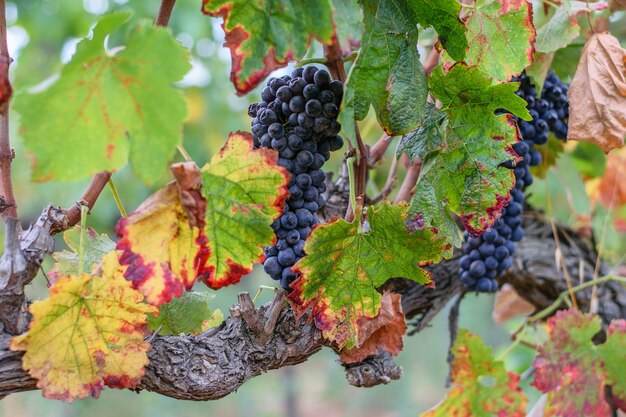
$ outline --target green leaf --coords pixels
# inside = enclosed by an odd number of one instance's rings
[[[527,403],[527,398],[518,386],[519,377],[516,373],[506,371],[503,362],[495,360],[491,347],[485,345],[479,337],[464,329],[460,329],[452,351],[454,356],[451,375],[453,383],[445,399],[434,408],[419,417],[492,417],[496,416],[519,417],[526,416],[525,408]]]
[[[548,402],[546,408],[546,415],[557,415],[561,417],[575,417],[582,416],[607,417],[611,415],[609,407],[604,398],[604,386],[606,382],[606,373],[603,361],[599,353],[600,347],[595,345],[592,339],[602,328],[600,319],[596,315],[584,314],[574,308],[564,311],[560,311],[547,322],[549,340],[538,348],[538,355],[533,364],[537,369],[532,385],[542,392],[548,394]],[[616,341],[619,345],[609,345],[604,349],[608,359],[614,354],[613,348],[617,347],[623,363],[625,353],[623,334]]]
[[[580,32],[580,28],[576,16],[581,13],[585,12],[589,12],[606,9],[608,5],[604,2],[591,3],[573,0],[570,6],[563,4],[559,6],[554,14],[546,23],[537,30],[537,35],[535,44],[535,48],[538,52],[547,53],[556,51],[567,46],[579,36]]]
[[[81,227],[76,225],[75,227],[64,232],[63,237],[71,252],[65,250],[51,254],[56,262],[48,274],[52,281],[64,276],[76,276],[80,275],[80,259],[79,254]],[[116,243],[109,239],[106,234],[99,235],[94,229],[88,228],[84,235],[83,252],[83,271],[90,274],[107,253],[115,249]]]
[[[458,17],[461,10],[461,5],[455,0],[410,0],[412,10],[416,13],[416,17],[417,23],[423,27],[427,27],[432,26],[437,32],[439,41],[443,47],[452,58],[457,61],[463,61],[468,47],[468,42],[466,36],[466,27]]]
[[[289,61],[304,56],[310,42],[314,37],[324,43],[331,43],[334,32],[332,20],[332,8],[330,0],[303,1],[297,0],[203,0],[202,10],[206,14],[224,19],[223,27],[226,37],[225,46],[231,49],[232,60],[231,79],[238,93],[242,95],[250,91],[275,69],[285,66]]]
[[[332,0],[333,8],[333,20],[335,24],[335,31],[343,53],[347,55],[351,53],[353,49],[357,49],[361,42],[363,29],[363,14],[357,0]]]
[[[411,161],[421,160],[427,157],[430,153],[441,150],[446,146],[446,140],[445,136],[447,125],[447,116],[431,103],[427,103],[423,120],[422,120],[418,129],[403,136],[398,147],[396,155],[399,158],[403,153],[407,155]]]
[[[274,150],[263,148],[254,149],[250,134],[237,133],[231,135],[224,146],[201,171],[202,183],[202,194],[206,201],[206,222],[205,233],[208,239],[207,245],[210,250],[208,258],[202,267],[201,278],[213,289],[236,283],[251,270],[254,263],[263,260],[263,248],[275,243],[275,234],[271,226],[272,222],[282,214],[288,194],[289,173],[277,163],[279,153]]]
[[[432,151],[424,158],[414,197],[411,203],[410,214],[422,217],[425,225],[438,228],[451,244],[457,246],[462,242],[452,212],[459,215],[470,233],[480,233],[494,223],[509,199],[509,191],[514,183],[513,172],[499,165],[515,156],[510,145],[517,140],[517,131],[510,115],[493,115],[497,109],[505,109],[525,119],[530,119],[524,100],[515,95],[518,83],[511,83],[492,85],[490,79],[476,67],[469,67],[457,64],[445,75],[441,67],[434,70],[430,79],[431,93],[442,102],[441,110],[447,114],[448,121],[443,146],[436,141],[439,150],[434,151],[427,145],[422,146]],[[416,137],[416,141],[424,141],[423,137]],[[418,144],[408,145],[418,149]]]
[[[530,77],[535,87],[538,94],[542,92],[544,83],[548,73],[552,65],[554,57],[554,53],[549,53],[547,54],[535,52],[533,56],[533,62],[525,70],[526,75]]]
[[[532,9],[530,4],[526,1],[494,0],[476,1],[476,7],[466,22],[469,47],[465,61],[469,65],[476,65],[483,71],[490,75],[496,82],[508,80],[512,76],[519,73],[532,62],[534,49],[535,31],[532,21]]]
[[[130,16],[126,13],[104,16],[94,28],[90,36],[81,41],[72,60],[62,69],[59,79],[41,94],[22,94],[16,97],[15,108],[22,117],[22,133],[27,149],[32,153],[34,161],[33,178],[37,181],[78,179],[104,170],[113,171],[121,169],[129,159],[135,170],[144,181],[151,183],[162,174],[181,140],[183,122],[186,115],[186,105],[181,91],[172,87],[173,83],[181,79],[190,67],[188,53],[172,35],[168,29],[155,27],[146,21],[138,25],[131,33],[125,48],[115,53],[104,49],[105,37],[118,29]]]
[[[292,284],[293,292],[289,295],[302,313],[309,305],[313,305],[313,317],[316,325],[322,330],[324,337],[337,343],[339,348],[355,346],[359,336],[361,319],[376,317],[381,305],[381,294],[376,290],[390,278],[403,277],[424,284],[430,284],[430,274],[422,268],[425,264],[439,261],[444,248],[443,240],[437,237],[431,229],[420,229],[410,232],[406,225],[408,208],[406,204],[393,205],[385,202],[378,206],[370,206],[367,211],[367,226],[361,227],[361,215],[351,223],[339,218],[327,224],[315,228],[305,244],[306,255],[292,268],[302,276]]]
[[[370,105],[374,107],[379,124],[390,136],[407,133],[416,128],[423,112],[427,97],[427,88],[426,79],[416,46],[418,37],[416,4],[402,0],[363,0],[365,26],[361,50],[350,72],[343,102],[342,123],[349,136],[354,137],[353,120],[363,120],[369,111]]]
[[[214,315],[209,306],[209,301],[216,297],[215,295],[207,292],[184,292],[181,298],[174,298],[168,303],[161,304],[159,308],[159,317],[148,316],[148,328],[152,331],[159,331],[159,334],[166,335],[193,334],[197,334],[207,329],[207,323],[212,320]]]

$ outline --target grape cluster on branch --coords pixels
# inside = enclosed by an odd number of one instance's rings
[[[314,213],[326,203],[322,194],[326,191],[325,174],[321,168],[330,157],[331,151],[339,150],[343,145],[343,140],[338,134],[342,128],[337,119],[343,94],[343,84],[339,81],[333,81],[327,71],[313,66],[295,69],[291,75],[270,78],[261,93],[262,102],[251,104],[248,112],[252,119],[252,133],[255,146],[274,149],[279,152],[279,164],[288,170],[291,175],[289,186],[290,197],[283,213],[272,225],[278,243],[265,249],[264,271],[286,288],[298,277],[291,268],[304,254],[304,244],[313,226],[320,222]]]
[[[542,159],[541,154],[534,146],[546,144],[550,131],[559,139],[565,139],[567,135],[567,119],[569,115],[569,106],[567,100],[568,87],[553,72],[547,76],[540,98],[537,98],[537,90],[527,75],[523,73],[513,81],[520,81],[520,87],[516,94],[527,102],[527,107],[533,119],[529,123],[516,117],[522,140],[514,144],[513,149],[523,159],[514,165],[512,161],[507,161],[504,166],[514,170],[515,185],[511,192],[511,201],[503,210],[501,216],[490,230],[477,237],[470,237],[466,231],[464,235],[466,241],[463,246],[464,255],[459,262],[459,270],[462,281],[466,289],[481,292],[495,292],[498,288],[497,277],[512,266],[512,257],[515,252],[515,243],[523,239],[524,231],[521,225],[521,216],[525,202],[524,190],[534,182],[529,167],[539,165]]]

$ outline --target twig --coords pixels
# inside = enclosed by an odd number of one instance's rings
[[[126,217],[127,213],[115,185],[114,184],[111,177],[110,179],[109,177],[108,184],[111,192],[113,196],[115,202],[122,217]]]
[[[155,25],[160,26],[167,26],[171,16],[172,11],[177,0],[162,0],[158,14],[155,20]]]
[[[423,65],[424,71],[426,75],[429,75],[433,70],[433,69],[439,65],[440,53],[435,47],[433,47],[430,52]]]
[[[421,161],[416,161],[408,167],[405,177],[401,186],[394,200],[394,203],[405,201],[409,201],[411,197],[411,193],[417,182],[421,168]]]
[[[5,108],[0,117],[0,196],[4,201],[4,210],[2,210],[2,217],[5,222],[9,218],[17,218],[17,206],[13,190],[11,168],[12,161],[14,157],[14,154],[10,144],[9,131],[9,122],[8,109]],[[0,59],[5,60],[6,65],[0,65],[2,72],[0,75],[0,79],[6,80],[8,86],[8,71],[11,60],[8,51],[7,36],[6,13],[6,4],[5,0],[0,0]]]
[[[59,233],[72,227],[80,222],[81,216],[81,205],[86,205],[91,210],[95,204],[96,201],[107,184],[111,176],[111,173],[104,171],[94,176],[90,184],[81,197],[78,203],[66,210],[67,224],[60,225],[51,230],[52,233]]]
[[[393,137],[390,136],[385,133],[378,140],[370,149],[369,154],[369,159],[368,163],[370,168],[374,167],[383,157],[392,141]]]

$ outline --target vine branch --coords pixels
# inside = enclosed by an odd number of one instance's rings
[[[7,35],[6,12],[6,0],[0,0],[0,79],[1,87],[0,92],[3,103],[0,107],[0,170],[0,212],[5,222],[10,218],[16,219],[18,217],[17,212],[17,206],[13,189],[11,167],[14,156],[14,152],[10,145],[9,130],[9,120],[8,107],[7,103],[11,93],[11,88],[9,80],[9,68],[11,61],[8,50]]]
[[[176,2],[176,0],[162,0],[158,13],[155,20],[155,26],[167,26],[169,22],[172,12]]]

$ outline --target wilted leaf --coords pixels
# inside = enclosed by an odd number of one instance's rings
[[[604,398],[604,385],[606,381],[606,371],[601,358],[598,354],[598,348],[591,340],[601,329],[601,322],[597,316],[582,313],[573,308],[566,311],[560,311],[547,322],[549,340],[538,349],[538,355],[533,364],[537,369],[532,385],[541,391],[548,394],[548,402],[544,417],[578,417],[583,416],[610,417],[610,409]],[[626,351],[621,349],[622,354]]]
[[[296,304],[296,308],[302,315],[311,305],[313,318],[317,327],[321,329],[324,337],[337,343],[340,348],[357,346],[363,339],[361,332],[366,320],[378,315],[381,304],[381,294],[375,290],[392,277],[404,277],[423,284],[430,284],[430,274],[420,267],[428,263],[439,261],[445,248],[442,239],[437,237],[431,229],[420,229],[411,233],[406,226],[408,208],[406,204],[393,205],[385,202],[378,206],[370,206],[367,211],[368,228],[362,228],[360,214],[351,224],[339,218],[324,225],[316,227],[306,242],[305,250],[307,254],[292,269],[302,275],[291,286],[294,290],[289,297]]]
[[[159,313],[158,317],[148,317],[148,324],[149,328],[152,332],[158,330],[159,334],[166,335],[191,334],[197,334],[207,329],[207,323],[213,319],[214,315],[209,305],[209,301],[215,297],[215,295],[207,292],[186,292],[179,298],[174,298],[168,303],[161,304],[159,308]]]
[[[67,251],[55,252],[52,255],[56,262],[53,267],[48,273],[49,278],[54,282],[61,277],[76,276],[80,275],[80,265],[79,252],[81,229],[80,225],[75,227],[64,232],[63,237],[71,252]],[[88,228],[84,234],[83,259],[83,272],[90,274],[106,254],[115,249],[116,244],[108,238],[106,234],[99,235],[94,229]]]
[[[89,396],[98,397],[105,385],[114,388],[133,388],[139,383],[144,373],[144,366],[148,363],[147,352],[150,346],[144,339],[146,332],[146,314],[156,314],[156,308],[143,303],[143,295],[132,288],[122,275],[115,250],[103,259],[102,276],[82,275],[78,277],[65,277],[58,280],[56,285],[50,291],[50,298],[33,303],[29,308],[33,317],[28,332],[12,339],[10,349],[24,351],[23,366],[35,378],[45,397],[69,401]]]
[[[340,359],[343,364],[348,364],[360,362],[369,356],[377,354],[379,350],[383,350],[397,356],[403,347],[403,337],[406,332],[407,326],[401,304],[402,295],[384,291],[381,300],[381,305],[378,315],[372,318],[361,317],[358,321],[359,333],[358,347],[347,349],[341,351]]]
[[[404,0],[366,0],[362,2],[364,17],[364,31],[362,44],[357,58],[353,65],[347,82],[342,111],[343,124],[354,137],[352,129],[354,119],[363,120],[368,114],[370,106],[374,107],[379,124],[390,135],[404,134],[416,128],[423,112],[427,97],[427,86],[426,79],[416,46],[418,37],[417,25],[419,18],[418,5]]]
[[[476,2],[476,7],[466,22],[467,30],[467,37],[469,46],[465,61],[469,65],[476,65],[496,82],[509,80],[511,76],[521,73],[523,69],[531,63],[533,58],[535,35],[536,35],[532,20],[532,5],[525,0],[487,0],[483,2]]]
[[[324,43],[331,43],[334,32],[332,20],[332,8],[330,0],[303,1],[295,0],[203,0],[202,9],[204,13],[215,17],[220,16],[224,19],[223,28],[226,34],[225,47],[230,48],[232,62],[231,79],[238,93],[242,95],[250,91],[274,70],[284,66],[291,60],[304,56],[310,42],[314,37]]]
[[[626,135],[626,51],[620,45],[619,40],[608,33],[600,33],[592,36],[585,46],[576,73],[568,91],[568,98],[570,105],[568,139],[591,142],[599,146],[606,152],[622,146]]]
[[[188,191],[199,186],[199,172],[194,163],[186,163],[188,167],[187,173],[193,180],[185,181],[182,175],[177,179],[181,182],[172,182],[156,192],[141,204],[136,211],[119,221],[115,229],[120,238],[116,247],[123,252],[119,261],[127,267],[124,276],[133,283],[133,287],[140,290],[151,304],[159,305],[181,295],[185,289],[189,289],[193,286],[200,269],[209,255],[206,246],[206,237],[199,227],[190,225],[190,217],[182,204],[181,195],[184,189],[181,183],[186,185]]]
[[[525,409],[527,402],[527,398],[518,386],[519,377],[516,373],[506,371],[503,363],[494,359],[491,348],[485,345],[480,338],[464,329],[460,329],[452,352],[454,356],[451,375],[453,384],[444,400],[428,412],[421,414],[421,417],[494,417],[498,416],[515,417],[526,417]]]
[[[263,260],[263,247],[275,244],[275,235],[270,223],[282,214],[288,194],[286,186],[289,180],[289,173],[277,164],[278,155],[276,151],[264,148],[254,149],[250,134],[237,133],[231,135],[224,146],[202,170],[202,193],[207,203],[205,233],[208,239],[209,256],[202,265],[201,278],[209,287],[216,289],[239,282],[242,276],[251,271],[253,263]]]
[[[536,310],[534,306],[521,297],[510,284],[505,283],[496,294],[492,315],[495,323],[499,325],[511,319],[521,315],[526,316],[532,313]]]
[[[173,83],[180,80],[189,69],[188,52],[172,35],[169,29],[154,26],[148,22],[141,23],[130,34],[126,47],[115,53],[105,50],[104,43],[108,35],[118,29],[129,17],[125,12],[102,17],[89,36],[80,42],[72,59],[62,70],[59,79],[41,94],[22,94],[16,97],[15,108],[21,115],[21,130],[27,149],[32,153],[34,161],[33,178],[37,181],[62,180],[75,180],[104,170],[113,171],[121,169],[129,159],[134,169],[145,182],[152,183],[162,174],[181,139],[183,122],[186,115],[186,105],[181,91],[172,87]]]
[[[584,12],[591,12],[606,9],[609,5],[605,2],[590,3],[583,1],[571,0],[561,4],[556,11],[546,23],[537,30],[535,48],[538,52],[547,53],[553,52],[565,47],[577,38],[580,33],[580,27],[577,19],[577,15]]]
[[[445,75],[441,66],[434,70],[430,78],[431,93],[443,103],[441,109],[448,117],[447,128],[442,139],[435,139],[432,145],[424,144],[422,154],[429,153],[424,160],[411,204],[410,213],[424,219],[424,225],[439,228],[449,241],[457,247],[461,240],[452,213],[460,215],[469,233],[478,234],[490,226],[499,218],[501,210],[509,202],[509,191],[515,182],[512,170],[499,166],[504,162],[516,157],[511,147],[518,137],[516,126],[510,115],[493,115],[496,109],[505,109],[525,119],[530,119],[523,100],[514,94],[518,86],[514,83],[492,85],[491,80],[477,68],[457,64]],[[415,141],[425,141],[423,135],[415,137]],[[406,144],[405,148],[419,146]]]

